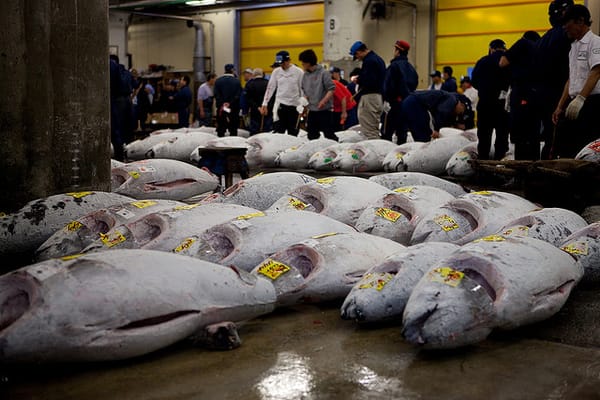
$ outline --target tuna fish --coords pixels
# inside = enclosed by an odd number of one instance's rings
[[[393,146],[391,142],[387,140],[377,139],[379,140],[367,140],[356,143],[352,145],[347,149],[338,154],[332,163],[333,168],[352,173],[357,172],[380,171],[383,169],[383,160]]]
[[[123,250],[113,252],[84,255],[73,259],[54,259],[26,267],[0,277],[0,302],[3,306],[0,315],[0,362],[43,362],[120,360],[142,355],[166,347],[210,326],[227,321],[236,322],[249,319],[271,312],[276,298],[273,285],[267,279],[259,279],[245,272],[174,254],[141,250]]]
[[[387,256],[405,248],[401,245],[386,239],[362,233],[355,232],[341,234],[329,235],[308,239],[292,245],[273,254],[254,269],[252,273],[269,278],[273,283],[276,289],[278,306],[288,306],[300,303],[315,303],[336,300],[344,298],[355,284],[370,267],[384,260]]]
[[[135,161],[119,168],[114,168],[111,173],[113,182],[120,185],[112,191],[138,199],[156,199],[183,200],[199,194],[215,190],[219,184],[218,178],[207,170],[198,168],[189,164],[177,160],[161,159]]]
[[[464,246],[429,270],[415,287],[406,305],[403,317],[403,334],[408,342],[433,349],[454,348],[476,343],[485,339],[494,328],[511,329],[546,319],[558,312],[567,299],[572,289],[583,276],[583,268],[568,254],[546,242],[534,238],[491,236]]]
[[[237,136],[226,136],[224,137],[220,137],[214,138],[206,142],[204,146],[200,146],[194,149],[189,156],[189,160],[196,164],[200,161],[199,149],[206,147],[233,147],[248,148],[247,139]]]
[[[535,204],[517,195],[496,191],[481,191],[466,194],[434,209],[418,223],[414,230],[410,243],[415,244],[427,241],[453,242],[460,245],[496,232],[509,221],[538,208]]]
[[[477,143],[471,144],[464,147],[452,155],[448,161],[445,169],[448,176],[455,178],[468,178],[475,175],[475,170],[469,161],[478,159],[477,147]]]
[[[447,202],[454,198],[451,194],[431,186],[408,186],[394,189],[394,193],[387,193],[364,209],[355,225],[357,230],[390,239],[405,245],[409,244],[414,229],[417,224],[430,210]]]
[[[270,207],[268,211],[297,210],[311,211],[328,216],[343,223],[353,226],[364,209],[371,203],[390,192],[387,188],[363,178],[348,176],[322,178],[298,187],[279,199]]]
[[[316,152],[308,159],[307,167],[318,171],[322,171],[333,170],[333,166],[332,162],[339,154],[350,147],[353,143],[340,143],[328,147],[322,150]]]
[[[233,265],[243,270],[250,271],[273,253],[302,240],[315,236],[333,232],[338,233],[356,232],[352,227],[322,215],[301,211],[295,211],[270,214],[258,213],[237,219],[212,227],[201,235],[199,246],[188,249],[185,254],[225,265]]]
[[[333,140],[325,138],[318,139],[309,141],[298,146],[294,146],[287,149],[278,154],[275,160],[275,164],[279,167],[295,170],[308,168],[308,161],[313,154],[323,149],[336,144],[337,142]]]
[[[120,167],[126,164],[124,163],[114,159],[111,159],[111,169],[113,168]]]
[[[444,127],[439,130],[440,138],[454,136],[452,135],[457,135],[461,134],[465,132],[464,130],[450,127]]]
[[[203,203],[220,202],[218,203],[237,204],[264,211],[270,207],[280,198],[296,188],[307,183],[317,180],[310,176],[294,172],[276,172],[267,174],[259,174],[245,180],[241,180],[223,192],[223,194],[216,193],[203,200]]]
[[[142,200],[121,204],[119,204],[97,210],[69,222],[61,229],[57,231],[36,250],[35,258],[39,261],[66,256],[78,253],[111,229],[118,225],[134,221],[148,214],[184,205],[184,203],[171,200]]]
[[[497,233],[506,236],[527,236],[542,240],[557,246],[564,242],[566,238],[575,232],[585,228],[588,224],[583,218],[574,212],[566,209],[558,208],[543,208],[543,209],[532,211],[506,224]]]
[[[433,140],[416,150],[410,151],[404,155],[398,167],[399,171],[420,172],[427,173],[433,175],[440,175],[445,173],[445,168],[448,161],[452,156],[456,152],[467,145],[477,141],[476,135],[464,132],[463,133]]]
[[[154,145],[147,153],[149,158],[166,159],[172,159],[186,162],[190,162],[190,155],[197,147],[205,145],[216,137],[212,134],[203,132],[195,132],[193,133],[186,133]]]
[[[31,253],[53,234],[70,222],[100,208],[132,201],[133,199],[119,194],[96,191],[85,191],[59,194],[31,201],[16,212],[0,217],[0,254],[26,254]]]
[[[142,139],[136,140],[130,143],[125,146],[125,153],[126,159],[131,161],[144,159],[149,157],[148,153],[152,148],[153,146],[165,141],[176,138],[183,133],[173,132],[175,131],[167,131],[160,133],[152,134]]]
[[[403,157],[407,152],[415,150],[425,145],[425,142],[408,142],[397,146],[393,149],[387,153],[383,160],[382,165],[384,171],[389,172],[393,172],[397,171]]]
[[[382,262],[369,269],[360,281],[356,283],[346,298],[341,308],[341,317],[344,319],[370,323],[388,320],[402,320],[404,309],[412,291],[424,274],[440,261],[461,247],[453,244],[438,242],[429,242],[412,246],[391,255]]]
[[[589,225],[575,232],[564,240],[560,245],[560,248],[573,256],[582,266],[585,274],[582,283],[596,285],[600,284],[600,221]]]
[[[306,142],[307,140],[292,135],[271,133],[260,133],[250,137],[247,141],[249,148],[246,158],[250,168],[257,167],[276,167],[275,160],[279,153],[291,147],[300,145]]]
[[[395,173],[376,175],[368,179],[392,190],[403,186],[422,185],[435,187],[445,191],[456,197],[463,195],[469,192],[468,190],[457,184],[432,175],[416,172],[399,172]]]
[[[83,252],[91,252],[112,249],[139,249],[156,250],[179,253],[183,253],[198,240],[199,236],[210,227],[223,223],[239,216],[254,215],[258,210],[242,206],[230,204],[190,204],[192,205],[177,206],[169,210],[154,212],[132,222],[116,226],[104,234],[83,250]]]
[[[584,147],[575,157],[575,159],[590,161],[600,163],[600,139],[597,139]]]
[[[369,139],[365,135],[361,133],[359,124],[354,128],[356,129],[351,128],[347,130],[335,132],[335,134],[339,139],[339,143],[355,143]]]

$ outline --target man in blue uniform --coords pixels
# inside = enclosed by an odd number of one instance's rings
[[[397,135],[397,143],[401,144],[406,142],[406,132],[402,131],[401,110],[401,103],[403,99],[416,90],[418,83],[418,74],[408,60],[409,43],[403,40],[399,40],[395,42],[394,51],[394,57],[386,71],[383,90],[383,100],[389,104],[390,109],[386,114],[382,128],[382,139],[391,140],[394,133]]]
[[[453,71],[452,67],[448,66],[444,66],[442,72],[442,76],[444,80],[440,90],[444,90],[448,92],[457,92],[457,84],[456,79],[453,75]]]
[[[180,128],[189,126],[190,112],[190,106],[192,102],[192,93],[189,87],[190,80],[189,76],[185,75],[180,81],[180,87],[177,93],[173,97],[174,102],[176,106],[178,114],[178,127]]]
[[[499,160],[503,158],[508,150],[509,122],[509,116],[505,109],[505,102],[509,84],[509,71],[498,66],[500,59],[506,49],[505,42],[500,39],[490,41],[488,54],[478,60],[472,72],[471,83],[478,91],[477,116],[478,158],[486,160],[490,158],[490,150],[493,131],[495,130],[496,134],[493,159]]]
[[[214,90],[214,94],[217,112],[217,136],[223,137],[227,129],[231,136],[237,136],[237,132],[239,125],[240,97],[242,93],[242,89],[240,81],[234,74],[235,69],[233,64],[225,64],[225,74],[220,77],[215,81]]]

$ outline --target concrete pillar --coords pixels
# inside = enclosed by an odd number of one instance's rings
[[[108,0],[5,0],[0,3],[0,26],[4,26],[0,58],[0,129],[0,211],[14,211],[30,200],[61,192],[88,190],[110,190],[110,135],[108,69]]]

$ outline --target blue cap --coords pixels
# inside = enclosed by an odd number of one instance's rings
[[[233,64],[229,63],[224,66],[224,69],[226,73],[230,73],[234,71],[235,67]]]
[[[349,53],[353,58],[357,58],[355,56],[357,50],[362,47],[365,46],[363,42],[361,41],[356,41],[351,47]]]
[[[282,64],[285,61],[289,61],[290,59],[290,53],[284,50],[280,50],[276,55],[275,64],[278,65]]]

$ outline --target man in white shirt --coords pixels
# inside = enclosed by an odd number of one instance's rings
[[[600,136],[600,118],[596,115],[600,109],[600,37],[590,30],[591,22],[589,10],[584,5],[573,5],[565,12],[563,26],[567,34],[573,41],[569,55],[569,79],[566,83],[561,97],[552,117],[554,123],[557,124],[556,135],[552,155],[561,158],[574,158],[582,148]]]
[[[275,64],[279,66],[274,69],[271,75],[260,110],[261,115],[268,115],[268,110],[267,106],[272,96],[276,93],[275,104],[279,104],[277,110],[272,110],[277,113],[278,121],[276,125],[275,132],[280,133],[287,133],[291,135],[297,136],[299,130],[298,126],[299,120],[299,113],[297,108],[306,106],[301,101],[303,95],[301,86],[304,73],[302,69],[291,63],[290,56],[287,51],[284,50],[277,52]]]

